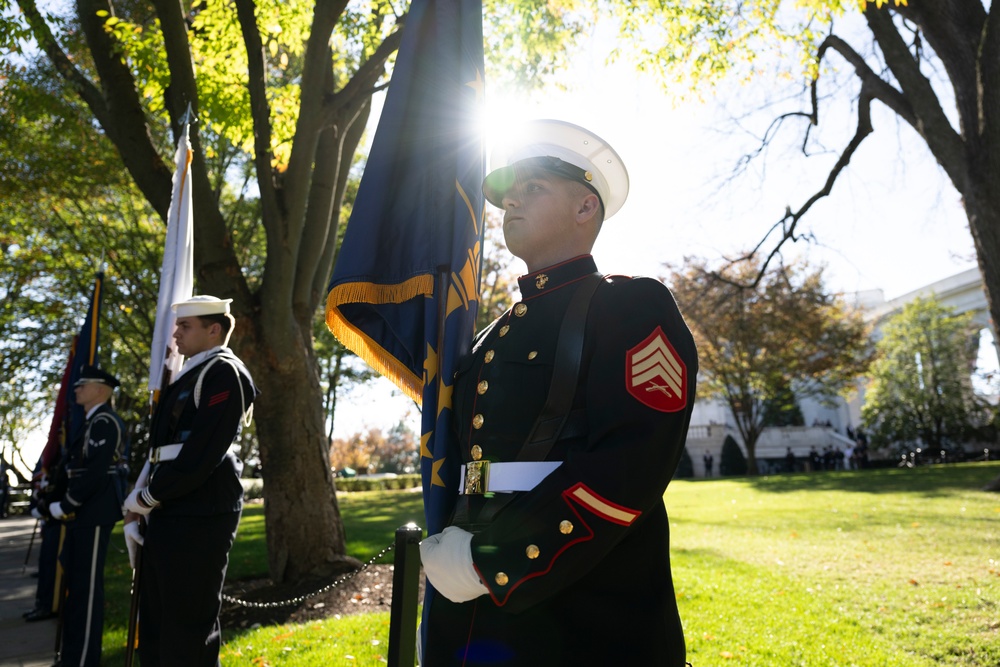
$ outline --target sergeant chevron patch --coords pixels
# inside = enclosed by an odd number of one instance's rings
[[[646,339],[628,351],[626,386],[629,393],[641,403],[653,409],[663,412],[676,412],[685,408],[687,397],[687,373],[686,366],[663,332],[662,328],[658,326]]]

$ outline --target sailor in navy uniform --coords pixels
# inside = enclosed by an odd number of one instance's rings
[[[124,424],[109,403],[114,390],[120,383],[114,376],[94,366],[85,366],[74,386],[75,400],[85,409],[86,421],[81,437],[68,448],[66,460],[67,488],[61,499],[48,505],[53,517],[65,523],[66,535],[59,558],[64,570],[66,586],[61,646],[61,665],[87,667],[100,665],[104,614],[104,565],[112,528],[122,517],[121,504],[124,495],[118,467],[123,459],[126,436]]]
[[[126,502],[126,539],[131,558],[141,544],[143,562],[140,581],[139,653],[143,667],[194,667],[218,665],[221,631],[218,618],[229,551],[236,534],[242,508],[243,492],[240,479],[243,463],[230,451],[243,425],[249,425],[252,403],[259,392],[245,366],[226,345],[235,323],[229,311],[230,299],[202,296],[172,305],[177,318],[175,336],[179,352],[187,357],[185,365],[162,395],[152,418],[150,456]],[[141,514],[147,523],[145,534],[141,536],[136,521]]]
[[[429,611],[421,665],[629,665],[684,666],[686,653],[669,562],[669,528],[663,495],[681,457],[695,397],[697,356],[693,340],[667,287],[653,279],[600,275],[590,252],[602,223],[621,208],[628,190],[628,176],[619,156],[606,142],[583,128],[557,121],[536,121],[527,127],[521,143],[494,157],[483,187],[488,201],[504,210],[504,234],[509,250],[526,262],[529,273],[519,279],[521,300],[478,336],[456,375],[453,398],[457,447],[444,464],[460,466],[461,487],[451,525],[420,543],[425,575],[438,592]]]

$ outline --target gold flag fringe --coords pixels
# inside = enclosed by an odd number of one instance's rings
[[[423,380],[371,338],[349,322],[338,309],[340,305],[354,303],[380,304],[399,303],[418,297],[433,295],[434,277],[430,275],[420,275],[398,284],[386,285],[358,282],[337,285],[328,295],[326,310],[326,324],[338,340],[402,390],[407,396],[419,404],[422,402]]]

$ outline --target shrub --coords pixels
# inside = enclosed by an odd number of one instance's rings
[[[741,449],[736,441],[731,435],[727,435],[724,441],[721,455],[720,468],[720,474],[724,476],[729,475],[745,475],[747,472],[747,461]]]
[[[682,454],[673,478],[681,479],[686,478],[693,478],[694,476],[693,462],[688,452],[686,447],[682,450]]]

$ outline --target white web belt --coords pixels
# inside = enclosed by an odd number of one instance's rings
[[[502,462],[476,461],[462,466],[459,490],[459,494],[476,495],[487,493],[507,493],[531,490],[553,471],[563,463],[559,461],[523,462]]]

